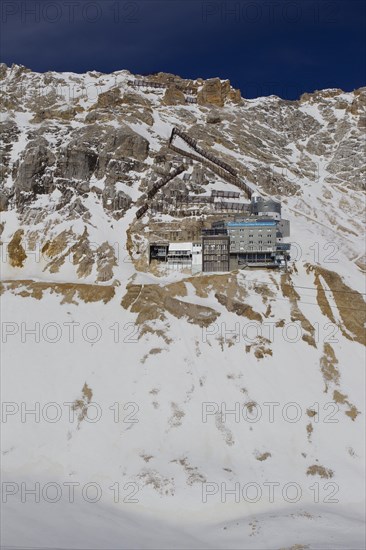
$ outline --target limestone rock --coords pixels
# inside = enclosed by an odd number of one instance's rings
[[[4,63],[0,63],[0,80],[2,80],[6,77],[7,73],[7,69],[8,69],[7,65]]]
[[[98,99],[96,104],[92,106],[92,109],[104,109],[118,106],[118,105],[122,104],[122,96],[121,92],[119,88],[114,87],[114,88],[98,95]]]
[[[32,192],[36,194],[41,194],[48,193],[52,190],[53,184],[53,180],[51,172],[47,169],[54,165],[55,161],[55,155],[49,150],[47,141],[42,137],[37,140],[31,141],[25,149],[23,158],[19,161],[19,165],[16,169],[17,174],[15,180],[15,189],[19,192]]]
[[[18,141],[18,137],[20,132],[18,128],[16,123],[12,120],[8,119],[0,123],[1,142],[0,151],[0,173],[1,181],[5,181],[11,170],[10,162],[11,156],[11,152],[13,148],[14,143]]]
[[[92,124],[76,130],[72,134],[72,139],[68,144],[61,152],[58,164],[58,175],[67,178],[82,180],[88,180],[97,171],[100,179],[105,175],[107,167],[111,159],[131,161],[131,159],[139,161],[143,160],[147,157],[149,149],[149,142],[126,125],[122,125],[117,128],[112,126]]]
[[[102,193],[103,207],[113,213],[118,213],[114,217],[118,218],[129,208],[132,201],[131,197],[122,191],[117,191],[114,185],[106,186]]]
[[[214,78],[205,80],[197,95],[197,102],[201,105],[215,105],[219,107],[224,107],[225,101],[230,100],[238,103],[241,99],[240,90],[233,90],[230,85],[230,80],[222,81],[218,78]]]
[[[166,105],[173,105],[184,104],[185,102],[185,96],[183,92],[178,89],[173,85],[168,87],[163,98],[163,103]]]
[[[72,120],[76,117],[78,113],[83,112],[83,108],[79,106],[68,106],[66,105],[59,108],[44,108],[40,107],[36,112],[32,122],[36,123],[40,123],[46,120],[58,119],[68,121]]]
[[[217,111],[210,111],[206,119],[207,123],[212,124],[216,124],[221,122],[221,118],[219,112]]]
[[[355,98],[352,103],[349,109],[350,113],[354,115],[362,114],[366,115],[366,88],[362,88],[359,90],[355,91]]]
[[[97,167],[98,159],[98,154],[91,148],[89,144],[81,142],[77,140],[72,140],[65,150],[61,152],[57,168],[57,175],[62,176],[68,179],[89,180]]]
[[[105,109],[96,110],[98,109],[94,109],[87,113],[87,114],[85,118],[85,122],[88,124],[103,123],[111,121],[115,119],[115,116],[113,112]]]
[[[0,212],[6,211],[8,209],[9,201],[9,195],[4,191],[6,190],[0,190]]]

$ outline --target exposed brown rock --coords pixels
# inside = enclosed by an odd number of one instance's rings
[[[338,309],[342,322],[339,327],[345,337],[350,340],[354,340],[365,346],[366,341],[366,311],[364,299],[362,295],[345,284],[341,276],[335,272],[326,269],[320,266],[306,264],[307,272],[314,272],[315,280],[319,292],[319,276],[323,277],[329,289],[332,289],[332,297]],[[319,305],[323,313],[329,317],[330,321],[335,322],[333,314],[329,306],[326,305],[325,293],[324,292],[317,295]]]
[[[169,86],[166,90],[165,94],[163,98],[163,103],[166,105],[174,105],[185,104],[185,96],[183,92],[178,89],[174,86]]]
[[[44,292],[54,293],[63,297],[61,304],[70,303],[78,305],[76,298],[86,303],[103,301],[105,303],[109,302],[115,295],[115,287],[110,285],[106,286],[89,284],[57,283],[49,283],[37,282],[29,280],[19,280],[17,281],[4,281],[1,287],[1,293],[7,290],[18,296],[34,298],[38,300],[42,299]]]
[[[315,329],[299,308],[298,303],[300,299],[299,295],[296,291],[292,283],[291,275],[288,273],[281,275],[281,288],[283,296],[289,299],[291,304],[291,321],[294,322],[299,321],[304,332],[301,338],[311,346],[316,347],[315,337]]]
[[[321,358],[320,363],[321,369],[325,383],[325,390],[327,393],[329,384],[331,382],[338,386],[340,378],[340,374],[338,370],[335,365],[338,364],[338,360],[332,347],[329,343],[324,343],[324,354]]]
[[[348,396],[343,394],[337,390],[334,390],[333,394],[333,398],[335,402],[343,405],[344,404],[348,405],[349,409],[345,412],[346,415],[350,417],[352,421],[354,421],[360,413],[354,405],[350,403],[349,399],[348,401]]]
[[[167,312],[178,318],[186,318],[187,322],[196,324],[202,327],[207,326],[215,321],[220,314],[211,308],[179,300],[175,297],[174,286],[172,291],[169,285],[163,287],[156,285],[132,285],[127,285],[127,293],[123,298],[121,305],[126,309],[130,308],[132,312],[137,313],[137,324],[142,325],[145,323],[156,319],[165,320],[166,318],[165,313]]]
[[[27,257],[24,249],[22,245],[22,238],[24,234],[24,230],[19,228],[14,234],[12,238],[7,247],[9,262],[12,267],[19,267],[19,268],[23,267],[25,261]]]
[[[270,452],[266,452],[261,454],[256,454],[256,460],[260,461],[264,461],[268,459],[268,458],[272,456]]]
[[[201,105],[215,105],[219,107],[223,107],[227,99],[238,104],[241,100],[241,95],[239,90],[234,90],[232,89],[228,80],[222,82],[219,78],[212,78],[204,81],[202,88],[199,91],[197,95],[197,102]]]
[[[311,465],[313,466],[309,466],[306,473],[313,476],[318,475],[323,478],[328,479],[333,477],[334,473],[331,469],[327,469],[324,467],[320,465]]]

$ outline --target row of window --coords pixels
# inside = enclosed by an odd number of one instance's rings
[[[231,243],[231,248],[232,248],[236,247],[237,243],[238,245],[239,243],[234,241],[234,242]],[[266,244],[270,245],[274,244],[274,241],[272,240],[267,240]],[[245,245],[245,241],[240,240],[240,245]],[[260,240],[259,239],[258,244],[262,245],[264,241]],[[248,243],[250,244],[254,244],[254,242],[253,240],[249,240]]]
[[[204,251],[208,251],[208,250],[212,251],[217,250],[227,250],[227,245],[225,244],[219,245],[221,244],[204,244]]]
[[[209,261],[227,261],[228,257],[228,255],[220,255],[211,254],[207,255],[203,255],[205,256],[203,258],[205,263]]]
[[[247,246],[249,247],[240,246],[240,250],[247,251],[255,251],[259,250],[260,251],[264,250],[268,252],[271,252],[272,250],[272,248],[264,247],[264,248],[261,246]]]
[[[244,233],[248,229],[240,228],[240,233]],[[272,228],[270,228],[266,230],[268,232],[266,233],[271,232],[275,230]],[[258,232],[262,233],[263,230],[261,229],[254,229]],[[231,232],[232,234],[238,231],[236,230],[231,230]],[[254,232],[253,228],[251,231],[252,231],[251,235],[253,236],[253,230]]]
[[[242,236],[244,235],[236,236],[232,236],[231,240],[235,240],[234,241],[239,239],[242,240],[246,240],[246,238],[250,239],[257,238],[261,239],[265,238],[270,239],[275,239],[275,236],[273,235],[257,235],[249,234],[251,235]]]

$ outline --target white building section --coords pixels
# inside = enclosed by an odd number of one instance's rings
[[[175,270],[187,269],[192,270],[192,273],[197,273],[202,271],[202,243],[183,242],[179,243],[170,243],[168,248],[167,261],[168,268]]]
[[[202,271],[202,243],[193,243],[192,246],[192,274],[199,273]]]
[[[192,242],[183,242],[181,243],[170,243],[169,246],[167,259],[168,267],[171,269],[178,270],[187,268],[190,269],[192,264],[192,252],[193,246]]]

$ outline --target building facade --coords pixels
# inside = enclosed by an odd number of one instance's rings
[[[230,253],[235,253],[237,254],[246,252],[261,251],[271,252],[275,249],[276,243],[277,223],[273,220],[260,221],[258,220],[254,220],[252,221],[230,222],[226,223],[227,232],[230,238]]]
[[[202,235],[202,272],[212,272],[229,271],[230,253],[230,237],[226,235]]]
[[[211,229],[207,229],[202,232],[202,243],[206,239],[221,239],[227,236],[229,240],[229,270],[233,270],[248,267],[277,267],[286,266],[289,258],[290,243],[283,243],[283,237],[289,236],[290,232],[289,221],[266,216],[264,214],[242,218],[237,217],[234,221],[219,221],[212,223]],[[212,248],[209,262],[205,257],[205,247],[203,243],[203,260],[206,264],[203,270],[208,271],[222,271],[225,264],[221,262],[220,249],[216,250]],[[274,208],[268,201],[268,208]],[[215,260],[216,251],[218,255]]]
[[[229,221],[222,219],[211,224],[211,228],[202,229],[201,242],[196,242],[198,227],[196,227],[192,241],[186,242],[171,242],[179,240],[179,236],[183,237],[181,227],[165,229],[163,242],[150,243],[149,260],[165,261],[170,269],[191,269],[192,273],[205,272],[220,272],[249,267],[278,267],[287,266],[291,244],[283,242],[283,238],[290,236],[290,222],[281,218],[281,203],[270,198],[264,198],[254,193],[250,204],[246,205],[246,212],[230,217]],[[215,197],[237,198],[234,192],[215,191]],[[190,239],[192,235],[186,232],[186,238]]]
[[[181,242],[179,243],[170,243],[169,245],[167,257],[167,263],[169,268],[174,270],[191,269],[192,265],[192,242]]]

